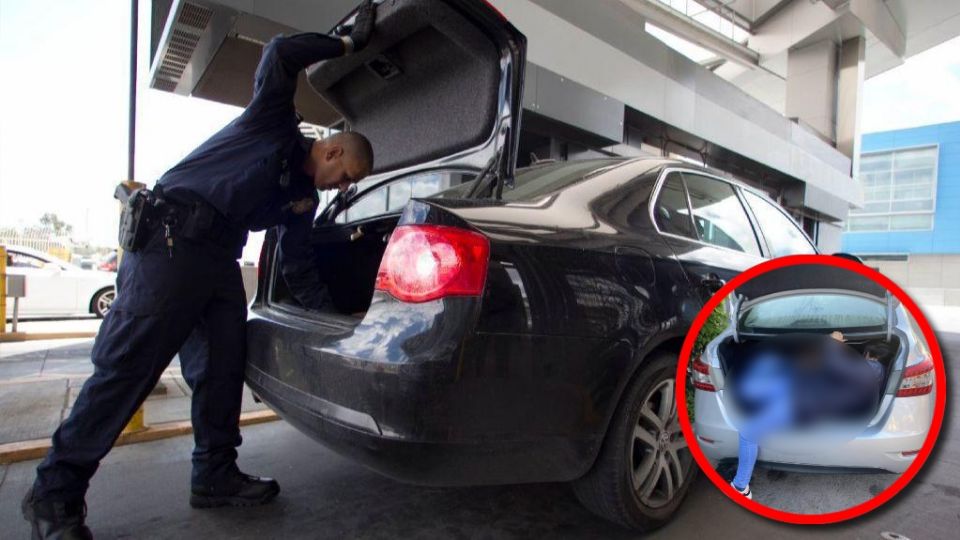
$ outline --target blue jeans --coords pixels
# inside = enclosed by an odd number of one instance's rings
[[[765,353],[755,359],[744,375],[739,389],[743,398],[757,404],[757,410],[742,422],[739,428],[738,466],[736,475],[733,480],[733,485],[740,490],[745,489],[749,484],[759,452],[759,444],[766,436],[789,427],[793,422],[793,408],[790,388],[791,378],[786,361],[775,355]]]

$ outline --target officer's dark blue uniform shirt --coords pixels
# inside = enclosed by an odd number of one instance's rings
[[[343,41],[326,35],[309,33],[275,38],[265,46],[255,77],[253,99],[241,115],[206,141],[160,178],[157,183],[169,197],[186,199],[198,197],[210,204],[238,230],[260,230],[279,225],[283,273],[298,299],[307,306],[318,299],[309,297],[319,288],[315,274],[309,271],[310,250],[307,242],[315,213],[295,214],[290,207],[291,202],[311,197],[316,205],[319,199],[313,180],[301,170],[311,142],[301,134],[293,101],[299,72],[312,63],[344,54]],[[301,283],[297,288],[291,281]],[[235,252],[243,250],[240,244]]]

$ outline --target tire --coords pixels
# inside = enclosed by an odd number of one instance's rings
[[[116,292],[115,288],[111,287],[100,290],[96,293],[91,301],[91,312],[99,318],[104,318],[108,312],[116,296]]]
[[[675,354],[659,353],[647,360],[626,390],[609,428],[596,462],[590,472],[573,483],[574,492],[584,506],[601,517],[635,530],[648,531],[666,524],[685,497],[695,479],[698,469],[687,446],[678,422],[674,384],[677,360]]]

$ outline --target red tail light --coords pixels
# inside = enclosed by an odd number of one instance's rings
[[[897,397],[904,397],[917,396],[929,394],[932,390],[935,378],[934,369],[934,364],[930,358],[925,358],[924,360],[916,364],[906,367],[903,374],[903,378],[897,392]]]
[[[486,277],[489,254],[489,242],[487,238],[477,233],[453,227],[433,225],[406,225],[395,228],[386,249],[377,275],[376,288],[406,302],[423,302],[449,296],[477,296],[481,294]]]
[[[694,361],[692,365],[692,372],[693,384],[695,388],[706,391],[715,392],[716,388],[712,383],[709,373],[709,366],[703,362],[699,355]]]

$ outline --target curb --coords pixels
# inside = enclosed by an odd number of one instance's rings
[[[0,343],[5,342],[18,342],[40,340],[62,339],[85,338],[89,338],[96,337],[97,332],[59,332],[41,333],[11,332],[0,333]]]
[[[193,430],[191,421],[176,421],[149,426],[139,431],[121,434],[114,446],[118,446],[152,441],[190,434]],[[0,464],[7,464],[37,459],[44,457],[50,447],[51,439],[49,438],[0,444]],[[279,419],[278,415],[270,410],[262,410],[240,414],[240,426],[252,425],[274,421]]]

